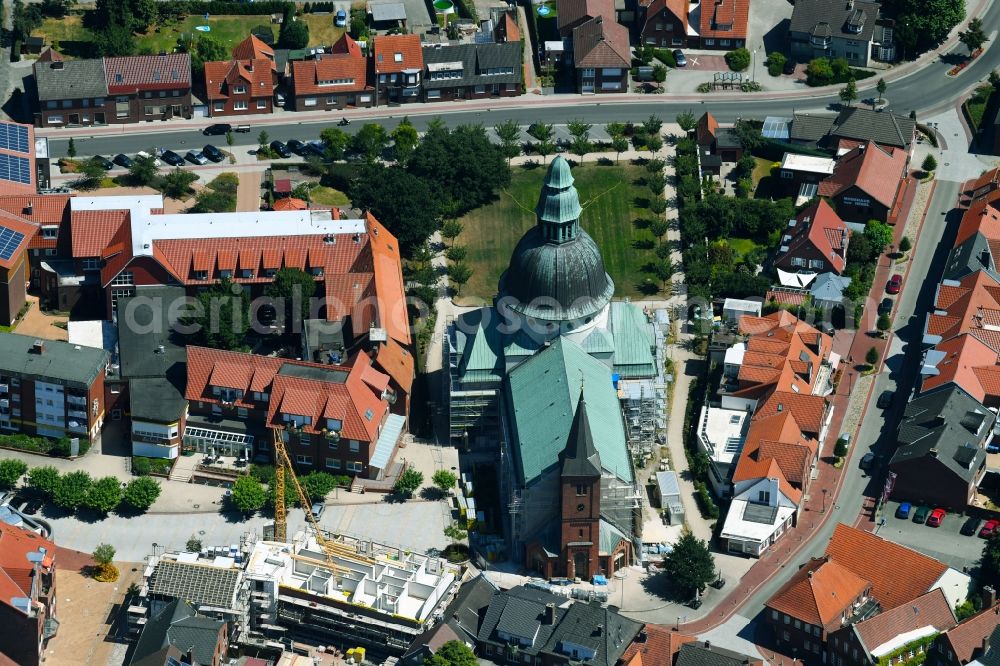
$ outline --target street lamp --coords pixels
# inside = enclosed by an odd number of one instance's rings
[[[755,65],[757,49],[756,48],[752,50],[752,82],[755,82],[756,65]]]
[[[828,489],[826,488],[822,488],[821,493],[822,491],[823,501],[822,509],[821,513],[825,514],[826,506],[826,500]]]

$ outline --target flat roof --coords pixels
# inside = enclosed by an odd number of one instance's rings
[[[377,3],[369,3],[368,8],[374,21],[378,22],[396,20],[406,20],[407,16],[404,4],[400,2],[381,2]]]
[[[37,338],[13,333],[1,333],[0,338],[0,370],[17,373],[42,379],[73,383],[89,387],[109,362],[109,354],[105,350],[53,340],[41,340],[43,347],[42,354],[31,351]]]
[[[766,523],[761,521],[761,516],[758,510],[759,505],[754,505],[744,500],[733,500],[727,515],[721,534],[723,538],[750,540],[758,542],[763,542],[774,533],[778,526],[784,523],[796,511],[794,507],[779,506],[775,507],[767,507],[769,517],[771,513],[771,509],[775,509],[772,520]]]
[[[789,153],[785,153],[782,159],[781,169],[785,169],[830,175],[834,172],[835,159],[827,158]]]

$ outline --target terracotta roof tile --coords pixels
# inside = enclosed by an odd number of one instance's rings
[[[376,73],[398,73],[408,70],[422,70],[424,66],[420,39],[419,35],[386,35],[373,38],[373,60]]]
[[[254,372],[253,367],[248,365],[231,360],[219,360],[214,363],[211,374],[208,381],[208,386],[213,386],[236,389],[242,391],[246,391],[251,378]]]
[[[823,196],[835,196],[854,185],[887,208],[892,208],[901,181],[904,176],[909,152],[900,148],[885,148],[871,142],[849,152],[838,159],[833,174],[820,183],[819,194]]]
[[[611,17],[599,16],[580,25],[573,30],[574,63],[576,67],[605,68],[629,68],[631,61],[628,29],[615,21],[612,13]]]
[[[39,230],[37,226],[23,220],[18,217],[2,211],[0,211],[0,229],[6,229],[23,235],[15,248],[11,249],[8,260],[0,258],[0,267],[7,269],[15,265],[20,261],[24,251],[28,248],[30,241]]]
[[[866,597],[871,584],[866,580],[828,557],[812,559],[801,567],[766,603],[768,607],[814,626],[829,627],[834,624],[839,628],[843,617],[850,614],[853,605],[859,598]]]
[[[646,638],[644,642],[632,641],[622,656],[620,661],[623,666],[668,666],[674,663],[675,657],[683,644],[693,642],[697,640],[695,636],[679,633],[668,628],[650,623],[645,626]]]
[[[944,631],[955,626],[956,622],[954,614],[942,589],[937,588],[921,596],[909,603],[903,604],[854,625],[855,630],[863,645],[871,652],[902,635],[927,627],[932,627],[937,631]]]
[[[72,195],[6,195],[0,197],[0,209],[33,223],[41,225],[58,225],[68,219],[68,202]],[[28,211],[29,204],[31,212]]]
[[[235,271],[237,263],[237,251],[230,249],[224,249],[217,252],[216,257],[217,265],[219,270]]]
[[[213,61],[205,63],[204,74],[207,98],[211,101],[228,99],[234,92],[234,87],[241,85],[245,86],[251,98],[269,98],[273,93],[274,81],[273,62],[263,59],[256,60],[243,60]]]
[[[334,47],[334,53],[322,55],[317,59],[292,62],[292,72],[293,94],[297,96],[309,95],[332,94],[346,92],[359,92],[372,88],[368,85],[367,74],[368,63],[358,44],[349,35],[344,34]],[[349,79],[349,83],[338,83]],[[390,54],[388,58],[393,58],[395,54]]]
[[[137,91],[150,91],[191,87],[191,59],[188,53],[172,53],[164,55],[147,55],[104,58],[104,63],[109,95],[133,94]]]
[[[753,418],[760,419],[784,412],[789,412],[793,414],[796,421],[804,432],[819,434],[822,428],[823,421],[827,411],[827,401],[824,396],[780,391],[775,391],[769,395],[764,402],[759,404]]]
[[[411,393],[415,372],[415,363],[413,355],[407,349],[393,338],[389,338],[386,343],[380,344],[376,357],[376,364],[385,372],[389,374],[405,393]]]
[[[410,344],[411,340],[404,285],[402,279],[399,245],[395,236],[369,213],[366,217],[372,254],[375,293],[378,305],[378,325],[386,330],[389,336],[404,345]]]
[[[934,349],[945,354],[944,358],[937,365],[938,374],[925,376],[922,381],[921,391],[925,392],[945,384],[954,383],[962,388],[978,401],[982,403],[987,395],[977,370],[982,369],[988,370],[996,365],[998,358],[997,352],[970,334],[964,334],[939,343]],[[987,373],[984,378],[990,379]],[[997,393],[995,397],[1000,397]]]
[[[71,213],[70,227],[72,254],[73,258],[99,257],[104,249],[111,243],[112,239],[129,218],[129,212],[125,210],[103,210],[101,211],[76,211]]]
[[[613,21],[615,16],[613,1],[609,0],[557,0],[557,28],[562,36],[568,36],[570,31],[581,23],[600,16],[607,17]]]
[[[284,197],[276,200],[271,208],[276,211],[305,210],[308,208],[308,204],[304,200],[293,197]]]
[[[49,554],[40,565],[45,568],[50,568],[54,571],[56,547],[54,543],[33,532],[0,521],[0,602],[9,605],[13,597],[31,597],[32,580],[34,576],[33,568],[27,557],[28,553],[35,552],[44,547]]]
[[[992,193],[989,198],[974,201],[964,213],[956,237],[955,246],[959,246],[978,232],[990,240],[1000,238],[1000,211],[997,207],[997,200],[1000,196],[1000,189]]]
[[[939,639],[954,653],[958,663],[966,664],[973,660],[977,650],[982,648],[983,640],[991,635],[995,628],[1000,627],[1000,606],[995,606],[971,617],[945,632]]]
[[[734,39],[746,39],[748,25],[750,0],[703,0],[701,11],[699,35],[703,40],[707,38]],[[731,29],[721,29],[729,25]]]
[[[867,532],[842,524],[837,524],[825,553],[843,566],[872,582],[872,594],[879,602],[883,610],[889,610],[905,603],[909,603],[929,591],[948,569],[947,565],[920,553]],[[907,572],[904,577],[899,572]]]
[[[233,54],[233,58],[244,60],[264,59],[268,60],[273,64],[275,56],[274,49],[253,34],[246,38],[234,47]]]
[[[800,306],[804,304],[808,298],[808,294],[804,292],[768,291],[765,298],[769,302],[774,302],[783,305],[796,306]]]
[[[820,255],[829,263],[833,271],[840,274],[846,266],[845,240],[849,234],[846,224],[825,200],[821,199],[817,203],[801,211],[796,217],[796,225],[790,229],[786,228],[784,233],[792,235],[791,239],[781,244],[788,249],[775,255],[778,261],[785,257],[799,257],[810,251]]]
[[[761,458],[773,458],[788,481],[800,487],[804,487],[808,478],[810,468],[815,456],[815,449],[801,443],[791,443],[769,440],[765,440],[760,442],[757,456]]]

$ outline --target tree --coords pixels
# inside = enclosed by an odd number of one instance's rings
[[[278,48],[288,49],[293,50],[306,48],[309,43],[309,29],[308,25],[305,21],[287,20],[282,23],[279,35],[278,44]]]
[[[989,73],[988,80],[994,91],[995,92],[1000,91],[1000,72],[994,70]]]
[[[588,140],[586,136],[581,136],[577,137],[574,137],[570,145],[570,151],[575,155],[579,157],[581,161],[585,155],[593,150],[593,144]]]
[[[269,133],[262,129],[258,135],[258,153],[265,155],[270,155],[269,138]]]
[[[439,199],[425,181],[398,167],[385,167],[380,164],[370,164],[359,170],[359,176],[350,188],[349,194],[354,205],[368,210],[397,237],[404,255],[408,255],[414,248],[423,244],[438,225],[439,209]]]
[[[552,139],[554,134],[554,128],[553,124],[549,124],[538,122],[531,124],[528,129],[527,132],[530,136],[540,142]]]
[[[414,152],[419,142],[419,137],[417,131],[408,118],[404,117],[396,128],[393,129],[391,135],[394,145],[394,149],[396,161],[404,167]]]
[[[966,30],[959,32],[959,39],[968,49],[972,53],[978,50],[989,40],[984,30],[982,21],[979,17],[975,17],[970,20]]]
[[[230,499],[233,505],[240,511],[246,514],[252,513],[262,508],[267,500],[267,493],[263,485],[257,480],[250,476],[239,476],[233,484],[231,491]]]
[[[135,43],[134,35],[131,29],[127,27],[115,25],[95,34],[94,45],[94,50],[99,54],[106,57],[118,57],[131,55],[134,49]]]
[[[879,353],[877,349],[873,346],[867,351],[865,358],[866,363],[870,366],[875,366],[879,359]]]
[[[473,651],[463,642],[458,640],[450,640],[442,645],[435,654],[424,659],[423,666],[476,666],[478,662]]]
[[[96,546],[92,554],[93,559],[99,566],[107,566],[112,564],[117,550],[111,545],[106,543],[102,543]]]
[[[393,488],[394,492],[404,496],[410,496],[418,488],[423,484],[424,478],[421,472],[412,467],[408,467],[398,476]]]
[[[849,106],[858,99],[858,93],[855,80],[853,78],[848,80],[846,86],[839,91],[838,95],[842,102]]]
[[[871,220],[865,225],[864,235],[869,241],[873,251],[876,255],[882,253],[886,247],[892,243],[893,237],[893,231],[892,227],[885,223],[875,220]]]
[[[285,331],[297,331],[305,319],[313,318],[312,306],[317,287],[315,278],[301,269],[287,267],[276,271],[273,282],[265,287],[264,295],[284,305],[282,316],[284,320]]]
[[[656,153],[663,148],[663,138],[658,134],[650,134],[646,140],[646,148],[652,153]]]
[[[821,56],[810,61],[806,70],[808,80],[811,84],[824,85],[834,78],[834,74],[830,59]]]
[[[91,482],[82,505],[101,514],[106,514],[118,506],[122,499],[122,490],[121,483],[116,477],[108,476]]]
[[[64,18],[69,11],[70,0],[43,0],[40,6],[40,10],[43,15],[54,18]]]
[[[470,266],[464,263],[455,263],[448,266],[447,271],[448,276],[451,281],[456,287],[456,294],[460,294],[462,286],[472,277],[473,270]]]
[[[153,182],[157,175],[159,168],[156,164],[155,158],[151,156],[136,156],[129,168],[129,180],[133,185],[140,186],[145,186],[149,185]]]
[[[196,553],[202,551],[202,541],[196,536],[192,534],[187,541],[185,545],[185,550],[188,552],[194,552]]]
[[[101,164],[93,160],[88,160],[79,164],[77,172],[78,177],[70,185],[76,189],[83,190],[93,190],[99,187],[106,173]]]
[[[570,121],[567,125],[567,130],[572,138],[589,138],[589,133],[593,126],[592,124],[584,122],[583,120],[577,119]]]
[[[199,33],[200,35],[195,43],[191,53],[192,70],[197,73],[204,72],[204,64],[207,62],[228,60],[230,56],[229,51],[224,43],[217,38],[209,34]]]
[[[457,476],[449,470],[442,469],[435,472],[432,478],[432,483],[443,493],[448,493],[455,485],[457,481]]]
[[[52,499],[55,504],[61,508],[69,510],[74,510],[83,505],[87,498],[92,482],[90,475],[83,471],[74,471],[63,475],[53,489]]]
[[[299,479],[300,484],[307,497],[311,500],[323,500],[337,487],[337,479],[332,475],[326,472],[320,471],[313,471]]]
[[[663,121],[658,116],[651,114],[642,124],[642,128],[649,136],[659,135],[662,129]]]
[[[130,481],[125,488],[123,495],[123,502],[134,509],[140,511],[146,511],[155,503],[161,491],[161,486],[157,481],[149,477],[140,477]]]
[[[979,564],[979,582],[984,585],[991,585],[995,590],[1000,581],[1000,538],[994,533],[986,542],[983,548]]]
[[[666,234],[669,229],[669,224],[665,219],[659,218],[652,221],[649,226],[649,230],[657,239],[661,239]]]
[[[834,451],[834,455],[839,458],[843,458],[847,455],[849,450],[848,441],[845,437],[841,437],[836,441]]]
[[[647,177],[646,182],[648,188],[654,196],[663,196],[666,183],[666,178],[664,174],[660,172],[654,172]]]
[[[16,487],[17,483],[23,475],[27,472],[28,468],[27,464],[20,460],[11,458],[0,460],[0,488],[9,489]]]
[[[218,284],[209,287],[197,295],[197,305],[191,308],[191,313],[182,320],[186,327],[192,327],[192,335],[201,345],[217,349],[236,350],[241,348],[250,325],[250,304],[248,290],[224,277]]]
[[[716,579],[716,573],[714,559],[705,542],[696,538],[691,532],[685,531],[675,545],[673,550],[664,557],[664,569],[673,584],[681,594],[688,598],[692,597],[708,583]]]
[[[773,51],[768,54],[766,62],[767,69],[770,76],[775,77],[779,76],[783,73],[785,65],[787,61],[785,55],[778,51]]]
[[[922,162],[921,169],[925,172],[929,173],[934,171],[938,167],[936,160],[932,154],[928,154]]]
[[[629,144],[627,139],[621,135],[613,135],[611,143],[613,149],[616,153],[616,164],[620,163],[620,154],[628,149]]]
[[[235,142],[235,135],[231,130],[226,132],[225,136],[226,144],[230,147],[234,146]]]
[[[464,226],[460,221],[453,219],[448,219],[442,223],[440,232],[442,237],[449,241],[451,243],[463,232]]]
[[[75,158],[77,154],[77,151],[74,138],[70,137],[67,148],[67,155],[71,158]]]
[[[978,613],[972,601],[967,599],[963,602],[955,606],[954,612],[957,620],[961,622]]]
[[[899,246],[899,250],[904,253],[910,251],[912,247],[912,243],[908,236],[903,236],[900,241]]]
[[[879,96],[877,101],[882,102],[885,93],[887,89],[887,85],[883,78],[879,78],[876,87]]]
[[[190,185],[199,179],[196,173],[176,168],[172,172],[168,173],[163,179],[161,189],[164,195],[176,199],[186,198],[191,190]]]
[[[887,331],[891,328],[891,320],[888,314],[884,313],[878,316],[876,326],[879,331],[883,333]]]
[[[847,254],[847,260],[848,264],[865,264],[873,260],[880,253],[873,250],[871,242],[862,234],[856,234],[850,241]]]
[[[61,476],[59,471],[54,467],[49,465],[32,468],[28,473],[27,483],[28,487],[37,491],[50,498],[54,493],[56,488],[59,484]]]
[[[653,65],[652,77],[654,81],[660,86],[664,83],[667,77],[667,69],[664,65],[660,64]]]
[[[449,247],[445,251],[445,256],[448,260],[456,263],[464,261],[467,255],[467,248],[463,246],[454,245]]]
[[[670,259],[663,259],[653,263],[653,272],[660,281],[663,287],[668,282],[676,272],[676,267]]]
[[[348,148],[351,144],[351,136],[339,128],[333,127],[328,127],[321,131],[320,138],[325,148],[328,157],[333,160],[339,160],[343,158]]]
[[[741,47],[726,53],[725,60],[732,71],[741,72],[747,69],[751,62],[751,54],[748,49]]]
[[[454,545],[466,538],[468,534],[468,530],[462,522],[458,521],[454,521],[443,529],[444,535],[450,539]]]
[[[379,158],[389,142],[389,136],[385,129],[380,125],[369,123],[364,125],[352,139],[352,148],[370,162],[374,161]]]
[[[507,159],[509,165],[512,158],[519,156],[521,152],[520,135],[521,131],[517,121],[513,119],[509,119],[494,126],[494,130],[500,142],[500,147],[502,152]]]
[[[924,50],[942,42],[954,26],[958,25],[965,17],[965,0],[899,0],[894,4],[897,14],[896,25],[900,27],[898,39],[910,50]]]
[[[755,159],[750,153],[744,153],[737,161],[736,166],[737,178],[748,178],[752,176],[757,164]]]
[[[763,141],[760,124],[744,119],[738,119],[734,125],[734,132],[742,148],[747,151],[751,151],[760,146]]]
[[[129,0],[129,4],[131,12],[131,27],[134,31],[145,33],[149,27],[158,17],[157,0]]]
[[[690,111],[684,111],[676,116],[676,122],[685,134],[688,134],[696,128],[697,124],[697,120],[694,114]]]

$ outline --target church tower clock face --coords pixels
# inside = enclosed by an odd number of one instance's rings
[[[586,507],[585,504],[581,503],[579,504],[578,504],[576,508],[578,512],[582,512],[584,511]]]

